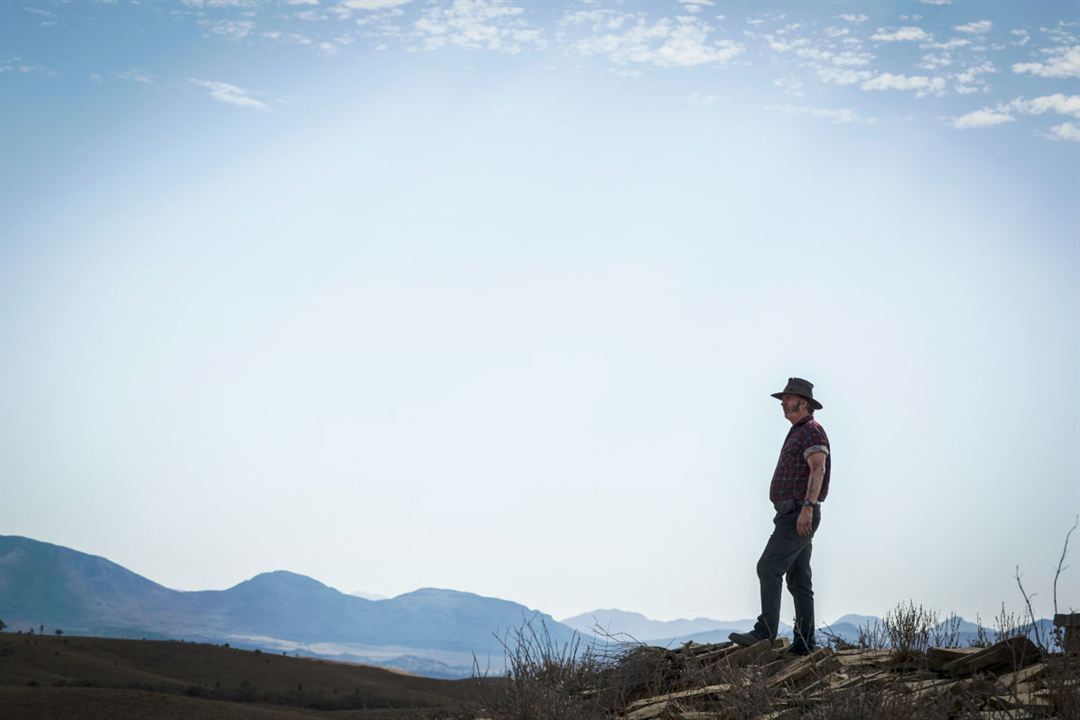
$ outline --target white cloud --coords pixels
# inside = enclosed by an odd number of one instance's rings
[[[332,42],[324,41],[318,43],[316,46],[317,51],[322,55],[326,57],[332,57],[338,55],[338,47]]]
[[[196,7],[252,7],[256,5],[256,0],[182,0],[183,4]]]
[[[1080,119],[1080,95],[1067,96],[1060,93],[1052,95],[1035,98],[1029,101],[1020,100],[1014,101],[1026,112],[1030,114],[1041,114],[1051,111],[1061,115],[1067,115]]]
[[[712,94],[705,94],[694,92],[687,96],[687,101],[691,106],[701,107],[714,105],[721,101],[730,99],[723,96]]]
[[[931,43],[920,45],[921,48],[931,49],[951,50],[971,46],[972,42],[965,38],[953,38],[945,42]]]
[[[869,80],[873,75],[870,71],[860,70],[856,70],[834,67],[818,67],[817,71],[820,79],[826,83],[844,86],[852,85]]]
[[[803,106],[783,105],[767,105],[765,109],[774,112],[791,115],[803,115],[821,119],[825,119],[837,124],[860,122],[868,122],[859,116],[857,112],[851,109],[843,108],[832,109]]]
[[[992,126],[1015,121],[1014,117],[1006,112],[987,108],[969,113],[959,117],[950,122],[951,126],[957,129],[967,129]]]
[[[1060,93],[1052,95],[1039,97],[1029,100],[1022,98],[1017,98],[1007,103],[1002,103],[992,107],[986,107],[959,117],[950,122],[951,127],[959,129],[986,127],[1014,121],[1016,114],[1039,115],[1050,112],[1057,114],[1080,119],[1080,95],[1066,95]],[[1067,129],[1060,132],[1068,132]]]
[[[713,0],[679,0],[679,1],[687,12],[694,13],[702,12],[706,7],[715,5],[714,4]]]
[[[270,110],[266,104],[250,96],[247,91],[235,85],[218,81],[202,80],[192,78],[192,83],[208,90],[211,97],[218,101],[240,107],[257,109],[263,111]]]
[[[773,81],[773,85],[779,87],[787,94],[798,97],[806,95],[803,91],[803,82],[793,75],[786,78],[779,78]]]
[[[944,91],[946,83],[945,79],[940,77],[912,76],[899,75],[888,73],[883,73],[866,81],[861,85],[861,89],[870,91],[893,90],[916,90],[919,97],[928,94],[940,94]]]
[[[952,0],[918,0],[923,4],[939,6],[944,5],[948,5],[952,3]]]
[[[1012,29],[1010,35],[1018,36],[1018,40],[1011,42],[1010,44],[1018,46],[1023,46],[1027,45],[1031,38],[1027,30],[1021,29]]]
[[[507,4],[504,0],[456,0],[448,7],[431,7],[413,24],[426,49],[437,49],[450,44],[464,48],[480,48],[509,53],[518,53],[528,44],[544,47],[543,33],[540,29],[531,28],[522,16],[524,8]]]
[[[870,18],[863,14],[856,15],[852,14],[842,14],[837,16],[838,18],[850,23],[861,23],[866,21]]]
[[[208,29],[211,33],[222,36],[231,41],[241,41],[254,31],[255,27],[254,21],[246,20],[234,20],[222,19],[213,21],[207,20],[203,20],[199,23]]]
[[[920,27],[910,26],[905,26],[891,32],[883,28],[879,28],[875,34],[870,39],[885,42],[910,41],[928,41],[933,37]]]
[[[380,10],[398,7],[408,3],[412,0],[342,0],[339,6],[351,10]]]
[[[57,73],[48,67],[41,65],[31,65],[26,63],[19,57],[11,57],[8,59],[0,62],[0,74],[11,72],[16,72],[24,74],[34,74],[43,77],[56,77]]]
[[[156,82],[152,76],[141,71],[136,68],[130,68],[130,69],[116,73],[116,77],[120,79],[129,81],[143,85],[151,85]]]
[[[1050,128],[1050,132],[1044,136],[1054,140],[1080,142],[1080,125],[1072,123],[1063,123]]]
[[[320,0],[286,0],[286,4],[295,6],[298,5],[318,5]]]
[[[1017,63],[1012,65],[1013,72],[1019,74],[1029,73],[1041,77],[1055,78],[1080,77],[1080,45],[1071,47],[1061,47],[1042,50],[1045,54],[1050,55],[1050,59],[1044,63],[1033,62],[1029,63]]]
[[[992,22],[989,20],[980,20],[962,25],[956,26],[953,29],[959,32],[974,34],[981,34],[989,32],[992,28]]]
[[[916,64],[916,67],[929,70],[934,70],[952,65],[953,61],[948,54],[938,55],[929,53],[922,56],[920,62]]]
[[[988,83],[978,76],[985,74],[996,73],[997,69],[988,60],[975,65],[970,66],[952,76],[956,83],[955,90],[961,94],[970,94],[980,92],[987,92],[990,88]]]
[[[579,40],[573,48],[582,55],[606,55],[610,61],[616,64],[639,63],[656,65],[662,67],[689,67],[714,63],[723,63],[741,54],[745,47],[737,42],[719,39],[711,40],[712,26],[696,17],[679,17],[673,22],[666,17],[651,24],[640,18],[622,34],[608,34]]]

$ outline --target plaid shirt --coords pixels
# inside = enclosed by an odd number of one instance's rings
[[[824,429],[812,416],[807,416],[792,426],[788,433],[781,450],[770,488],[770,500],[775,503],[787,499],[793,499],[800,502],[807,497],[810,480],[810,468],[807,458],[811,453],[824,451],[826,455],[825,474],[817,500],[824,501],[828,491],[831,469],[831,453],[828,439]]]

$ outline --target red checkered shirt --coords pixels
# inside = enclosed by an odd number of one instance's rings
[[[789,431],[782,447],[770,488],[770,500],[774,503],[788,499],[799,501],[805,500],[809,488],[810,466],[807,459],[811,453],[825,451],[826,457],[824,477],[817,501],[824,501],[828,491],[831,469],[831,453],[828,438],[823,427],[811,416],[807,416],[793,425]]]

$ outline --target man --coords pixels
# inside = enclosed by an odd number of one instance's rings
[[[785,417],[792,425],[784,442],[770,488],[770,497],[775,509],[774,530],[757,564],[757,573],[760,581],[761,613],[753,630],[747,633],[731,633],[728,638],[741,645],[751,645],[765,639],[773,640],[777,637],[782,591],[782,578],[786,575],[787,586],[795,601],[795,638],[789,651],[797,655],[809,654],[814,648],[814,614],[811,567],[812,538],[821,520],[820,504],[827,495],[831,470],[831,453],[827,435],[812,413],[823,406],[813,398],[813,384],[801,378],[789,378],[786,389],[771,396],[780,399]]]

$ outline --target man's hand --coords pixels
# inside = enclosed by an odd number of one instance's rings
[[[802,508],[797,520],[797,531],[800,536],[810,536],[813,532],[812,528],[813,518],[813,508],[808,506]]]

